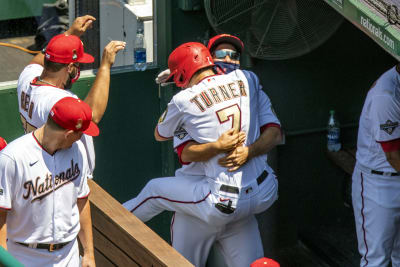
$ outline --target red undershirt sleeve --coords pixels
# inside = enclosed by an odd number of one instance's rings
[[[400,150],[400,139],[394,139],[394,140],[378,142],[381,146],[384,152],[391,152]]]
[[[192,141],[193,140],[189,140],[185,142],[176,147],[176,149],[178,156],[179,162],[183,165],[188,165],[192,162],[186,162],[182,161],[181,156],[182,153],[184,148],[188,143]]]
[[[281,129],[281,126],[279,124],[275,123],[268,123],[260,127],[260,134],[262,134],[267,128],[271,127],[275,127]]]

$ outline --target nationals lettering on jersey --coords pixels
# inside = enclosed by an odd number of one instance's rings
[[[216,104],[233,99],[233,98],[237,98],[241,96],[247,96],[244,84],[242,80],[236,80],[238,81],[228,83],[224,85],[219,85],[214,88],[208,88],[202,91],[189,100],[190,102],[195,104],[201,112],[204,112],[206,108],[209,108]],[[205,79],[210,79],[209,77]]]
[[[192,139],[199,143],[207,143],[216,141],[222,133],[232,128],[245,132],[247,136],[246,141],[246,145],[254,143],[259,136],[260,121],[259,114],[261,108],[259,105],[259,100],[261,88],[258,79],[254,73],[240,70],[236,70],[226,75],[219,75],[206,78],[198,84],[190,88],[183,90],[176,94],[168,105],[168,111],[165,113],[162,121],[158,123],[157,128],[159,135],[167,138],[173,136],[176,129],[183,128],[186,130]],[[256,179],[261,172],[266,168],[265,157],[257,157],[251,160],[235,172],[228,172],[226,168],[222,167],[218,164],[218,159],[223,155],[218,155],[207,162],[203,163],[206,176],[225,184],[230,184],[236,186],[244,186]]]
[[[0,195],[0,208],[9,209],[7,220],[7,233],[9,240],[16,242],[33,243],[58,243],[73,240],[79,232],[79,210],[76,204],[78,198],[86,198],[90,191],[87,182],[90,171],[88,167],[86,151],[82,142],[76,142],[68,149],[59,150],[52,155],[48,154],[41,146],[32,132],[15,140],[0,152],[0,186],[4,193]]]
[[[71,182],[78,178],[81,173],[81,171],[78,164],[74,162],[72,158],[71,163],[71,167],[66,170],[59,173],[59,174],[55,175],[54,180],[52,173],[47,173],[44,180],[39,176],[33,180],[29,180],[24,183],[25,194],[23,194],[23,198],[27,199],[32,195],[31,203],[37,200],[40,200],[47,196],[53,192],[66,184]],[[40,179],[42,182],[40,183]]]

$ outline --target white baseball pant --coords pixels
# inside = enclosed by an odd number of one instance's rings
[[[278,197],[278,183],[273,173],[269,173],[265,180],[258,185],[256,179],[250,186],[241,189],[239,194],[221,191],[222,186],[211,179],[198,176],[156,178],[149,181],[137,197],[130,200],[124,203],[124,207],[131,211],[140,219],[145,222],[165,210],[173,211],[189,215],[197,218],[210,225],[217,226],[223,226],[233,221],[237,221],[246,218],[251,215],[263,212],[271,206]],[[231,203],[235,211],[231,213],[224,212],[216,208],[216,204],[226,204]]]
[[[358,248],[361,256],[360,267],[379,267],[388,266],[391,260],[393,267],[400,267],[400,176],[388,176],[372,174],[369,169],[357,164],[354,170],[352,178],[352,198],[358,242]]]
[[[58,250],[51,252],[45,249],[41,249],[31,248],[18,244],[12,241],[7,241],[8,252],[13,256],[25,266],[34,267],[75,267],[79,266],[79,251],[77,239],[76,238],[64,247]]]
[[[171,238],[172,246],[188,260],[197,267],[204,267],[208,258],[211,247],[214,243],[223,256],[226,264],[231,267],[248,267],[254,261],[259,258],[263,257],[264,253],[257,222],[254,215],[251,215],[247,218],[229,223],[223,226],[216,226],[207,224],[197,218],[185,214],[175,213],[171,227]]]

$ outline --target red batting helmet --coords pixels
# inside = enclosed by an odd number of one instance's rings
[[[277,262],[269,258],[264,257],[259,259],[258,259],[251,264],[250,267],[280,267],[280,264]]]
[[[228,43],[233,45],[239,53],[243,53],[242,52],[244,49],[244,45],[242,41],[237,37],[229,34],[222,34],[215,36],[209,40],[207,47],[211,53],[212,53],[217,46],[222,43]]]
[[[212,58],[209,51],[203,44],[195,42],[189,42],[181,45],[176,48],[170,55],[168,61],[168,66],[171,72],[166,82],[173,80],[178,87],[185,88],[189,84],[190,80],[195,73],[199,70],[210,66],[214,66]]]
[[[5,148],[7,144],[5,140],[1,137],[0,138],[0,151],[4,148]]]

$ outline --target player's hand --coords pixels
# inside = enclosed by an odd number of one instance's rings
[[[82,267],[94,267],[96,266],[95,262],[94,255],[86,255],[86,254],[82,257],[81,266]]]
[[[103,66],[111,67],[114,63],[116,54],[121,50],[125,49],[126,43],[127,42],[119,41],[110,41],[105,47],[103,51],[102,59],[101,64]]]
[[[155,80],[155,81],[157,84],[161,84],[162,87],[163,85],[163,87],[173,83],[174,82],[169,82],[167,83],[166,81],[170,74],[170,70],[168,69],[167,69],[163,71],[158,74]]]
[[[246,146],[240,146],[238,147],[237,147],[232,151],[226,155],[226,156],[219,159],[218,162],[221,166],[229,168],[228,171],[234,171],[238,169],[244,164],[247,162],[249,154],[249,148]]]
[[[230,129],[222,134],[218,139],[216,142],[217,146],[221,152],[225,152],[230,151],[237,147],[237,146],[241,146],[244,142],[246,137],[246,133],[242,132],[235,133],[235,129]]]
[[[92,24],[96,19],[96,18],[90,15],[84,15],[86,16],[77,17],[74,21],[72,25],[65,33],[67,35],[75,35],[79,37],[80,37],[85,33],[87,29],[92,28]]]

